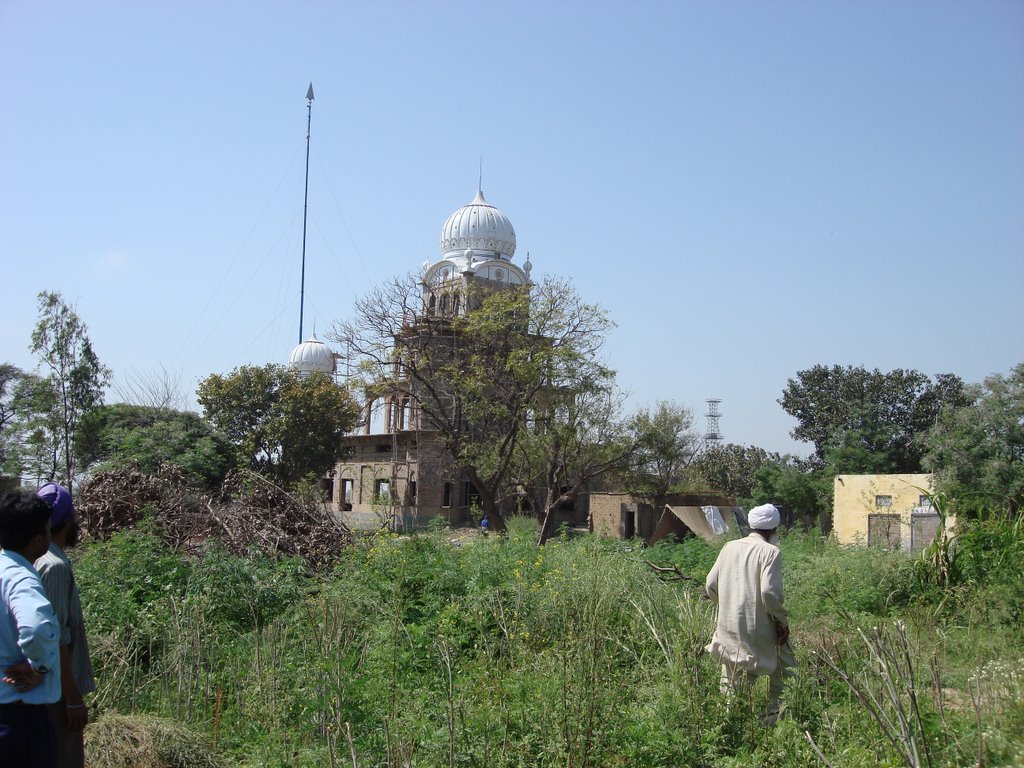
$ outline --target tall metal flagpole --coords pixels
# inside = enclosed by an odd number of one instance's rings
[[[311,113],[311,107],[314,96],[311,81],[306,95],[307,101],[307,137],[305,176],[304,209],[303,216],[302,261],[300,292],[300,305],[299,344],[303,343],[304,288],[305,266],[308,199],[308,182],[309,160]]]

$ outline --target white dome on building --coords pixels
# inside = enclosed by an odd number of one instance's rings
[[[466,257],[468,251],[483,260],[497,257],[507,261],[512,259],[516,247],[516,237],[512,224],[506,215],[485,200],[482,191],[478,190],[472,202],[461,207],[449,216],[442,229],[440,240],[440,248],[443,258],[456,255]]]
[[[306,374],[317,371],[331,375],[335,372],[335,359],[334,354],[327,345],[317,339],[314,332],[307,341],[301,343],[292,350],[289,360],[289,366],[297,370],[302,374]]]

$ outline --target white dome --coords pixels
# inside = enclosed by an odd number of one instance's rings
[[[289,365],[301,373],[309,373],[317,371],[332,375],[335,371],[335,361],[333,352],[324,343],[317,339],[314,332],[307,341],[301,343],[292,350],[289,360]]]
[[[496,256],[509,261],[514,254],[516,246],[516,236],[510,220],[498,209],[485,201],[482,191],[478,190],[472,202],[460,208],[450,215],[442,229],[440,243],[442,256],[465,255],[467,251],[475,252],[484,258]]]

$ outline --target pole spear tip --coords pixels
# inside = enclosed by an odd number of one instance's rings
[[[311,101],[314,100],[314,96],[312,84],[310,81],[306,96],[307,100]]]

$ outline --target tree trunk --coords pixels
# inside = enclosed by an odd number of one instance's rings
[[[546,495],[545,504],[545,510],[542,521],[538,539],[538,546],[544,546],[554,533],[555,514],[558,507],[564,499],[563,494],[553,499],[550,492]]]

